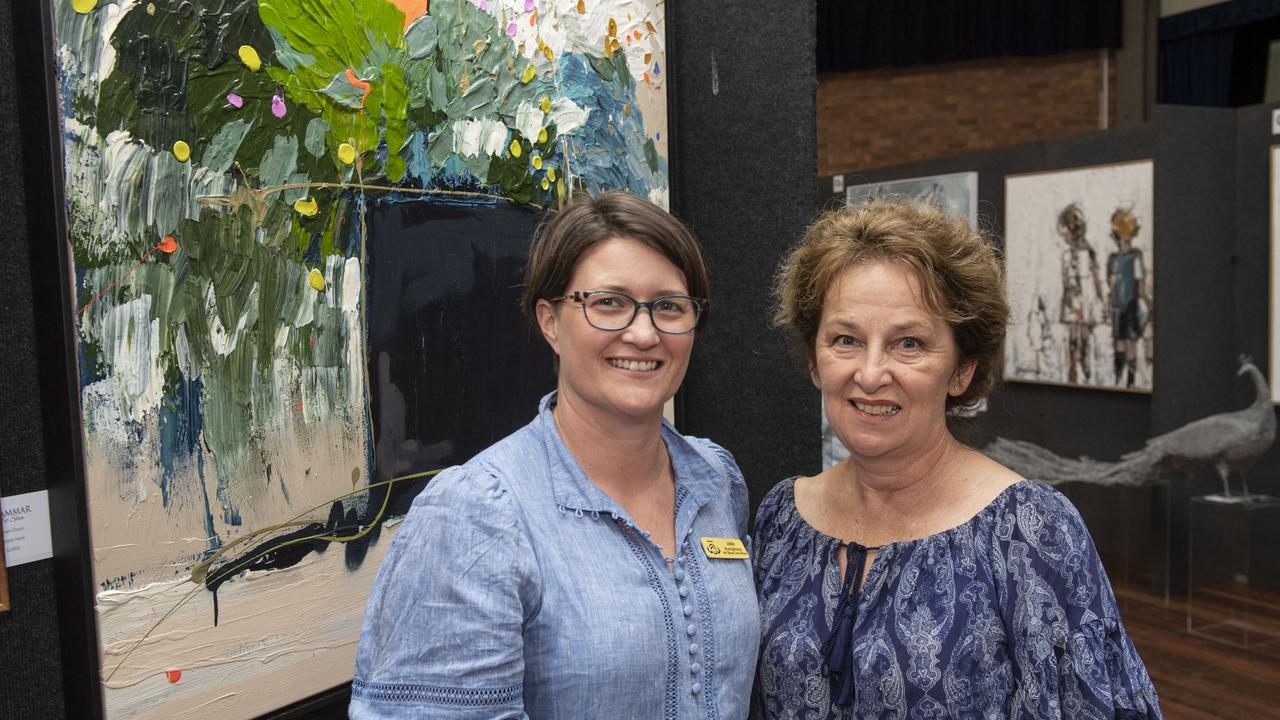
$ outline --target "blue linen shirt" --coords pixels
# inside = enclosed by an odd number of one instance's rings
[[[351,718],[510,718],[557,719],[605,717],[739,719],[747,716],[760,628],[750,560],[709,560],[700,543],[702,537],[739,538],[746,542],[747,496],[742,476],[728,452],[707,440],[682,436],[665,422],[661,431],[676,475],[676,553],[672,565],[622,508],[587,478],[561,439],[551,414],[555,392],[544,398],[534,421],[462,465],[445,470],[418,496],[389,549],[371,591],[357,655],[349,712]]]
[[[848,648],[854,693],[848,707],[835,704],[822,650],[835,629],[842,585],[838,556],[842,541],[815,530],[796,510],[793,478],[778,484],[759,506],[755,527],[756,561],[764,636],[752,720],[799,720],[949,718],[1044,720],[1158,720],[1162,717],[1155,690],[1139,656],[1121,624],[1115,598],[1092,541],[1076,509],[1052,486],[1026,481],[1013,484],[965,524],[927,537],[882,546],[850,608],[853,625]]]

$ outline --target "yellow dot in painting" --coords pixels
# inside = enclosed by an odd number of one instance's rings
[[[156,12],[156,8],[154,3],[148,3],[146,7],[146,11],[148,15],[154,16]]]
[[[576,8],[579,14],[586,14],[585,0],[578,0]]]
[[[544,96],[540,103],[540,108],[544,114],[550,111],[552,105],[551,100],[548,96]]]
[[[544,127],[539,130],[538,141],[540,143],[546,143],[548,138],[548,130]]]
[[[545,56],[548,60],[554,60],[553,52],[549,46],[544,45],[542,49]]]
[[[548,179],[544,177],[541,181],[541,188],[545,191],[549,190],[550,187],[550,183]]]
[[[175,142],[172,148],[173,154],[178,161],[185,162],[190,158],[190,146],[184,141],[180,140]]]
[[[349,143],[344,142],[339,145],[337,153],[339,160],[343,163],[349,165],[353,163],[356,157],[356,149]]]
[[[98,5],[98,0],[72,0],[72,6],[75,11],[83,14],[91,12]]]
[[[548,178],[552,181],[556,181],[556,172],[555,168],[548,168],[547,173]]]
[[[536,75],[536,69],[531,63],[525,69],[521,77],[521,83],[529,83]]]
[[[325,290],[325,280],[323,274],[317,269],[311,269],[308,275],[308,284],[316,291],[321,292]]]
[[[294,202],[293,206],[296,211],[300,214],[307,217],[314,217],[318,212],[318,204],[313,198],[302,198]]]
[[[534,155],[531,160],[532,166],[537,170],[542,169],[543,161],[540,155]]]
[[[517,139],[513,139],[510,144],[509,149],[512,156],[517,158],[521,156],[522,152],[522,147]]]
[[[255,72],[259,70],[261,66],[261,60],[256,50],[252,47],[248,45],[241,45],[238,50],[238,55],[243,64],[250,70]]]

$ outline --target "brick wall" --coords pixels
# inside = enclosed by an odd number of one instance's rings
[[[1098,130],[1103,66],[1100,51],[1083,51],[1058,56],[990,59],[909,68],[820,75],[817,99],[818,162],[822,176],[958,154],[966,152]],[[1109,126],[1115,122],[1115,63],[1108,58]]]

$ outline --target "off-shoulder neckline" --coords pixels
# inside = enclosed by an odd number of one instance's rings
[[[952,527],[924,536],[887,543],[874,547],[864,546],[856,542],[843,540],[825,533],[812,526],[806,518],[799,511],[795,501],[795,483],[802,476],[796,475],[785,480],[784,492],[788,495],[784,499],[790,503],[792,511],[800,524],[820,540],[865,551],[875,551],[883,553],[887,549],[905,547],[928,540],[954,534],[977,523],[985,516],[993,512],[996,507],[1007,504],[1008,498],[1019,488],[1034,486],[1039,483],[1024,478],[1010,484],[999,493],[986,505],[966,520]]]

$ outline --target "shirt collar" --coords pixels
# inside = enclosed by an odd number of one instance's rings
[[[542,398],[536,423],[551,461],[551,476],[555,501],[561,507],[568,510],[595,511],[625,515],[623,509],[606,493],[589,480],[563,441],[551,413],[556,401],[557,391],[553,391]],[[682,435],[664,418],[661,431],[676,475],[677,495],[683,489],[699,508],[714,497],[728,493],[728,476],[716,469],[689,440]]]

